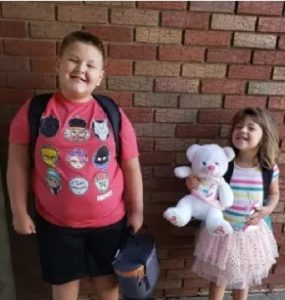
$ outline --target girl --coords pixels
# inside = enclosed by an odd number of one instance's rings
[[[225,288],[233,288],[233,300],[247,300],[249,286],[261,284],[262,279],[266,277],[277,256],[277,245],[271,230],[264,221],[264,217],[269,216],[276,206],[279,200],[279,189],[278,180],[279,172],[276,162],[278,151],[278,133],[273,121],[268,113],[258,108],[246,108],[241,110],[234,116],[232,127],[230,131],[230,142],[236,153],[233,172],[229,183],[234,193],[234,205],[224,212],[224,216],[231,224],[234,230],[233,235],[210,236],[206,229],[202,229],[195,248],[193,271],[210,281],[209,300],[223,300]],[[269,186],[267,204],[263,207],[263,191],[262,168],[272,169],[272,178]],[[190,178],[187,182],[188,188],[193,188],[195,180]]]

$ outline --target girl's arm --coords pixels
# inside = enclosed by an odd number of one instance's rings
[[[143,187],[142,178],[139,161],[137,157],[136,158],[128,159],[121,161],[121,167],[124,175],[125,185],[125,195],[127,204],[128,220],[128,224],[132,226],[135,232],[139,230],[143,223]]]
[[[29,186],[30,174],[30,165],[28,151],[28,145],[24,144],[10,144],[9,147],[8,159],[7,178],[8,191],[9,195],[11,208],[13,217],[13,224],[15,231],[21,234],[30,234],[36,232],[34,224],[28,213],[27,208],[27,199]]]
[[[268,200],[269,200],[266,206],[261,206],[263,207],[256,208],[256,212],[251,216],[248,222],[249,225],[254,225],[258,224],[260,220],[264,218],[266,216],[271,214],[274,210],[278,202],[280,197],[279,188],[279,182],[278,178],[271,182],[269,189]]]

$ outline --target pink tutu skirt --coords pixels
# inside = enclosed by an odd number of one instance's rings
[[[251,286],[261,284],[262,279],[266,278],[272,266],[276,261],[278,254],[277,245],[272,232],[264,222],[261,222],[257,229],[249,231],[236,231],[233,235],[213,236],[209,235],[205,228],[201,230],[200,234],[198,238],[194,253],[195,259],[192,269],[192,271],[204,278],[216,283],[217,285],[235,289],[244,289]]]

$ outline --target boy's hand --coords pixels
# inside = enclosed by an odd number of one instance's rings
[[[20,234],[34,234],[36,233],[36,229],[35,225],[33,221],[28,214],[24,214],[26,215],[14,216],[13,219],[13,226],[15,231]]]
[[[143,212],[138,212],[134,213],[129,213],[128,216],[128,225],[133,226],[131,227],[135,230],[133,231],[136,232],[142,227],[143,223]]]
[[[247,225],[257,225],[265,216],[270,215],[272,211],[271,210],[269,207],[265,206],[261,207],[259,207],[255,208],[255,212],[252,214],[247,222]]]
[[[190,192],[192,192],[190,191],[198,187],[200,183],[200,179],[194,176],[190,175],[190,176],[186,178],[186,185]]]

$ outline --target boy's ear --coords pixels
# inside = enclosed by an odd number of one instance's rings
[[[102,70],[99,76],[99,79],[100,81],[98,85],[99,86],[104,78],[105,74],[105,72],[106,71]]]

